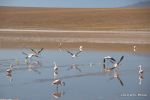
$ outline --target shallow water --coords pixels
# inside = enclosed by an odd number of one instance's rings
[[[150,87],[149,89],[150,80],[149,75],[150,77],[150,54],[148,53],[119,52],[115,51],[102,51],[86,50],[80,54],[77,58],[72,59],[70,55],[65,51],[61,50],[54,50],[56,49],[51,50],[47,49],[42,52],[39,58],[33,58],[27,61],[30,63],[26,65],[25,59],[25,55],[22,54],[22,52],[31,52],[26,49],[0,49],[0,99],[10,99],[17,98],[20,100],[52,100],[56,99],[63,100],[118,100],[128,100],[126,99],[135,100],[149,100],[150,96]],[[123,87],[117,78],[113,78],[113,72],[107,72],[107,73],[103,71],[103,58],[108,55],[114,57],[118,61],[123,54],[124,58],[120,64],[118,69],[119,75],[120,80],[124,83]],[[51,83],[56,78],[60,79],[65,82],[65,86],[59,86],[58,88]],[[144,78],[141,82],[141,86],[139,83],[139,75],[138,73],[139,69],[138,65],[142,65],[142,69],[144,70]],[[59,68],[58,75],[57,77],[54,77],[53,66],[54,68],[53,62],[55,61]],[[14,65],[13,69],[12,76],[7,76],[6,69],[12,64]],[[107,66],[111,66],[111,63],[107,62]],[[76,52],[78,51],[72,49],[71,51]],[[70,67],[74,65],[76,67]]]

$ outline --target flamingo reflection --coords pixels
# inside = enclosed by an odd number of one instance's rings
[[[124,85],[122,80],[121,80],[119,76],[119,72],[118,72],[115,70],[113,74],[113,77],[109,79],[117,79],[122,86]]]
[[[137,66],[139,67],[139,85],[143,84],[142,83],[143,78],[144,80],[144,70],[142,69],[142,65]]]
[[[81,69],[77,66],[79,65],[73,64],[66,70],[68,70],[75,69],[79,71],[80,73],[81,71]]]
[[[59,98],[61,97],[66,93],[63,91],[64,92],[58,91],[58,88],[56,88],[56,91],[51,94],[54,98]]]
[[[139,75],[139,85],[143,84],[142,83],[142,80],[144,80],[144,76],[143,75]]]
[[[38,61],[36,61],[32,63],[27,63],[28,71],[33,71],[39,74],[41,74],[41,72],[35,68],[38,66],[41,66],[41,63]]]
[[[13,79],[12,77],[12,73],[9,73],[5,75],[8,77],[8,78],[11,83]]]

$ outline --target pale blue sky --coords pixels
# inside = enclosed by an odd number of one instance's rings
[[[135,4],[136,3],[146,1],[150,1],[148,0],[0,0],[0,6],[16,6],[31,7],[55,7],[62,8],[60,7],[71,8],[107,8],[122,7],[129,5]]]

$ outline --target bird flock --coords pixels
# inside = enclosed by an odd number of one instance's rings
[[[107,56],[103,58],[103,71],[106,73],[113,73],[113,77],[110,79],[117,79],[121,85],[122,87],[124,84],[120,77],[119,72],[119,68],[121,67],[119,67],[121,63],[125,57],[123,56],[122,56],[118,59],[115,58],[110,56]],[[37,61],[31,64],[29,61],[34,57],[35,57],[39,58],[41,53],[44,49],[44,48],[39,49],[41,50],[31,49],[30,50],[31,52],[30,53],[24,52],[21,53],[24,55],[25,55],[25,61],[27,65],[28,65],[30,70],[32,70],[32,66],[36,65],[40,65],[41,67],[40,62]],[[54,84],[57,88],[57,92],[52,95],[56,95],[54,96],[59,97],[60,95],[60,93],[58,93],[58,86],[65,86],[65,82],[58,77],[59,73],[59,67],[56,62],[57,61],[53,61],[53,74],[54,79],[51,84],[53,86]],[[79,47],[77,52],[72,52],[68,50],[64,50],[70,55],[72,56],[70,57],[74,59],[78,57],[79,57],[80,53],[84,52],[83,51],[83,46],[81,46]],[[140,80],[139,84],[141,85],[141,82],[144,78],[144,70],[142,69],[142,65],[137,66],[139,67],[139,73],[138,71],[139,76],[139,80]],[[6,75],[11,78],[13,70],[14,65],[11,64],[6,70]],[[75,69],[79,71],[80,73],[81,71],[81,69],[77,67],[79,66],[75,64],[72,64],[68,69],[68,70]],[[138,47],[134,46],[133,47],[133,51],[136,52],[136,48]],[[59,45],[59,48],[63,47],[62,46],[61,42]],[[16,60],[16,64],[19,64],[19,62],[20,61]],[[92,66],[92,63],[89,65]],[[108,64],[109,62],[109,66]],[[34,71],[36,71],[35,69]]]

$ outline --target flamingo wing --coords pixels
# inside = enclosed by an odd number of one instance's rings
[[[80,54],[82,51],[80,51],[75,54],[76,56]]]
[[[43,50],[45,48],[41,48],[38,52],[39,55]]]
[[[28,54],[24,52],[22,52],[23,54],[28,56]]]
[[[37,52],[33,49],[29,49],[36,54]]]
[[[69,51],[66,52],[72,55],[75,55]]]
[[[117,64],[119,65],[120,63],[124,58],[124,56],[122,56],[118,62]]]
[[[117,77],[118,80],[122,86],[124,85],[121,79],[119,78],[121,77]]]

